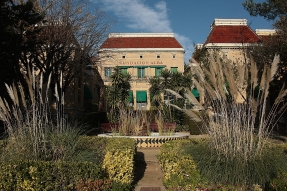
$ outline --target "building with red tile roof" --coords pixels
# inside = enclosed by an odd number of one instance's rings
[[[245,19],[215,19],[211,26],[211,30],[208,37],[204,44],[206,45],[204,46],[212,46],[212,44],[222,45],[229,44],[237,44],[235,45],[242,44],[259,43],[261,40],[257,34],[247,25],[247,20]]]
[[[109,85],[111,81],[109,76],[112,74],[113,68],[117,66],[121,68],[123,73],[130,73],[132,77],[131,85],[130,102],[134,107],[134,109],[143,109],[145,110],[150,108],[150,96],[148,90],[150,87],[148,80],[152,77],[161,75],[161,70],[165,68],[173,72],[183,72],[184,68],[184,55],[185,51],[180,43],[176,39],[173,33],[111,33],[103,44],[101,45],[99,53],[100,60],[99,65],[99,71],[104,81],[105,85]]]
[[[276,33],[276,30],[274,29],[256,29],[255,31],[258,36],[260,37],[261,41],[265,43],[269,43],[272,38],[276,38],[278,37]]]
[[[246,19],[215,19],[211,26],[210,32],[206,40],[202,46],[210,50],[219,48],[229,59],[234,60],[239,60],[246,57],[246,51],[247,47],[260,43],[262,40],[248,25]]]
[[[208,51],[219,51],[220,54],[225,55],[229,59],[235,62],[244,62],[248,60],[247,51],[249,47],[257,45],[264,42],[268,42],[271,37],[276,34],[276,30],[264,29],[258,29],[254,32],[248,25],[246,19],[215,19],[211,25],[209,34],[206,40],[203,44],[197,44],[195,49],[198,51],[192,56],[195,60],[201,54],[200,50],[204,48]],[[240,102],[244,100],[236,100]]]
[[[269,29],[257,29],[254,32],[248,25],[246,19],[215,19],[210,27],[210,32],[206,40],[203,44],[198,44],[195,49],[207,48],[205,49],[211,50],[218,49],[230,59],[234,61],[239,60],[246,57],[246,51],[248,47],[253,46],[268,40],[271,36],[275,35],[276,31]]]
[[[117,35],[111,34],[107,40],[105,41],[101,47],[101,49],[121,48],[125,49],[130,48],[144,48],[148,49],[155,48],[166,48],[170,49],[171,48],[182,49],[182,47],[179,42],[175,39],[173,35],[168,35],[168,34],[160,36],[161,35],[155,35],[157,36],[151,35],[150,37],[147,35]]]

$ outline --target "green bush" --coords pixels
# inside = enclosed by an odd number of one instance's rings
[[[194,190],[198,188],[202,187],[203,182],[197,169],[196,164],[190,155],[184,154],[183,149],[185,146],[190,144],[190,140],[179,140],[177,141],[171,141],[162,145],[160,153],[158,157],[162,170],[164,174],[164,185],[170,190]]]
[[[74,156],[66,161],[60,160],[54,160],[46,161],[24,160],[18,161],[14,156],[13,160],[2,160],[0,168],[0,190],[76,190],[76,188],[83,191],[88,188],[103,190],[130,190],[132,186],[133,175],[134,171],[134,158],[136,151],[136,144],[133,139],[125,138],[108,138],[84,136],[79,136],[73,145],[74,149]],[[2,140],[0,143],[4,147],[3,142]]]
[[[97,157],[98,157],[96,163],[101,165],[103,170],[107,173],[107,178],[111,180],[111,190],[115,189],[117,191],[124,190],[128,190],[132,187],[132,183],[134,175],[134,159],[136,152],[136,143],[133,139],[127,138],[110,138],[96,137],[82,136],[79,140],[79,145],[78,149],[87,151],[87,154],[94,152]]]
[[[59,190],[75,190],[76,186],[80,180],[93,179],[93,180],[102,179],[106,176],[103,173],[100,166],[96,164],[85,162],[56,162],[48,161],[50,162],[42,161],[12,161],[10,162],[2,162],[0,165],[0,190],[10,191],[19,190],[52,190],[50,191]]]
[[[262,152],[261,157],[254,157],[253,160],[245,161],[244,158],[230,158],[218,157],[214,151],[210,149],[210,143],[208,139],[198,139],[194,140],[181,140],[171,141],[163,145],[159,156],[158,156],[161,167],[164,173],[164,184],[168,190],[193,190],[197,189],[222,191],[231,190],[237,191],[238,190],[260,190],[262,189],[270,191],[282,191],[287,190],[287,171],[286,144],[267,143]]]
[[[75,155],[74,156],[73,160],[82,161],[86,161],[93,162],[97,164],[102,164],[105,155],[107,151],[106,150],[107,145],[109,141],[113,141],[112,140],[107,138],[94,136],[81,136],[78,140],[75,150],[77,154]]]
[[[134,177],[134,159],[136,152],[136,143],[133,139],[125,138],[113,138],[111,139],[110,139],[107,145],[107,152],[104,159],[103,164],[103,168],[107,173],[109,178],[118,183],[124,185],[131,185],[132,182]]]
[[[190,155],[196,163],[198,169],[201,173],[201,176],[205,178],[210,184],[221,185],[225,185],[227,181],[229,185],[239,185],[246,188],[246,187],[250,188],[254,186],[254,185],[258,185],[263,188],[273,179],[275,179],[279,174],[280,170],[285,169],[285,173],[287,168],[287,163],[286,156],[283,152],[282,147],[270,143],[266,143],[266,145],[262,151],[261,155],[259,155],[249,160],[245,160],[244,156],[239,157],[227,158],[224,156],[219,156],[211,149],[208,139],[203,141],[195,141],[191,142],[192,144],[185,146],[185,153]]]

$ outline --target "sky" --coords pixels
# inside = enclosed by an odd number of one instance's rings
[[[194,45],[201,43],[204,43],[210,31],[210,26],[215,18],[222,19],[246,19],[251,29],[273,29],[272,22],[269,22],[262,17],[251,17],[241,4],[245,1],[243,0],[91,0],[95,6],[106,12],[109,17],[116,21],[110,31],[112,33],[129,33],[162,32],[172,32],[185,50],[185,62],[187,63],[191,56],[194,50]],[[261,2],[265,0],[255,0],[255,2]]]

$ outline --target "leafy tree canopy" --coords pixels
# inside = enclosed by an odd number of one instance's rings
[[[20,4],[15,3],[11,0],[2,0],[0,3],[1,8],[0,15],[0,56],[0,91],[2,96],[5,96],[6,89],[4,83],[11,85],[13,82],[24,81],[23,77],[21,73],[21,65],[19,64],[19,60],[21,56],[24,52],[33,52],[38,44],[42,44],[38,37],[40,30],[37,24],[43,21],[44,15],[34,9],[34,1],[29,0]]]
[[[276,30],[276,34],[263,39],[263,43],[259,46],[251,48],[251,54],[254,58],[260,68],[262,69],[264,64],[271,63],[274,55],[279,54],[280,56],[280,62],[275,78],[276,80],[273,81],[270,86],[270,91],[271,101],[273,100],[272,97],[276,97],[279,91],[283,84],[287,82],[287,72],[286,68],[287,64],[287,19],[287,0],[266,0],[260,3],[256,3],[252,0],[244,0],[243,7],[249,12],[251,16],[261,16],[268,20],[274,20],[273,26]]]
[[[243,3],[243,7],[249,12],[251,16],[261,16],[268,20],[273,20],[281,16],[286,16],[287,8],[287,4],[286,0],[266,0],[265,2],[257,3],[256,3],[252,0],[247,0]]]

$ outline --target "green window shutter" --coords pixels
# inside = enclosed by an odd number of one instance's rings
[[[145,91],[137,91],[136,94],[136,99],[137,103],[147,102],[147,92]]]
[[[177,73],[178,71],[178,67],[171,67],[170,71],[173,73]]]
[[[134,99],[133,101],[133,91],[129,91],[129,100],[128,98],[129,103],[133,103]]]
[[[161,76],[162,68],[155,68],[155,76]]]
[[[197,89],[198,88],[193,88],[195,89],[191,89],[193,90],[191,91],[193,95],[197,98],[199,97],[199,93]]]
[[[144,78],[145,76],[145,68],[138,68],[138,78]]]
[[[122,74],[126,75],[127,73],[127,68],[122,68],[121,71]]]

